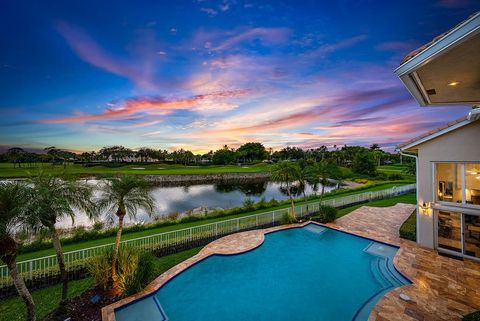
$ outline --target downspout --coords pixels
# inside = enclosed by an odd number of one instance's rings
[[[419,169],[418,156],[416,155],[408,154],[401,151],[401,149],[398,149],[400,155],[410,157],[415,159],[416,169],[416,220],[416,238],[417,244],[419,241],[419,218],[420,220],[419,214],[420,216],[419,207]]]

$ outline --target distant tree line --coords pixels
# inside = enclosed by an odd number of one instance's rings
[[[191,151],[183,149],[172,151],[145,147],[135,150],[122,146],[114,146],[104,147],[98,151],[85,152],[78,154],[57,148],[53,146],[45,148],[43,153],[32,153],[18,147],[11,148],[4,153],[0,155],[0,161],[13,163],[13,167],[20,167],[38,163],[49,163],[66,166],[67,163],[81,163],[85,164],[101,162],[120,163],[143,163],[162,162],[187,165],[192,164],[210,164],[221,165],[254,163],[263,162],[272,163],[286,160],[295,161],[305,160],[319,162],[324,160],[339,166],[352,167],[357,171],[373,176],[376,166],[384,164],[400,163],[402,158],[399,154],[382,151],[378,144],[373,144],[369,148],[358,146],[349,146],[345,145],[340,147],[335,145],[329,150],[325,145],[317,148],[305,149],[294,147],[288,147],[275,151],[265,148],[263,144],[256,142],[248,142],[236,149],[225,145],[220,149],[202,154],[196,154]],[[410,162],[409,158],[403,161]]]

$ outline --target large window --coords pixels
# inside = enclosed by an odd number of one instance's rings
[[[436,163],[436,199],[437,201],[480,206],[480,164],[476,163]]]
[[[467,204],[480,205],[480,164],[465,164],[465,196]]]

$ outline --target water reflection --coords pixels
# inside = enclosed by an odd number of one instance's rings
[[[156,206],[155,217],[161,217],[171,213],[180,212],[185,212],[199,207],[218,208],[230,208],[240,206],[247,198],[258,202],[262,197],[266,200],[274,199],[279,200],[283,200],[288,199],[288,194],[285,188],[274,182],[262,181],[264,182],[225,184],[212,184],[190,185],[172,187],[152,186],[151,194],[155,201]],[[87,226],[93,224],[84,214],[78,213],[75,222],[76,226],[82,225]],[[140,210],[137,216],[137,222],[147,222],[153,220],[144,212]],[[291,190],[294,197],[299,197],[303,195],[302,189],[297,186],[293,186]],[[71,227],[72,223],[69,219],[56,224],[60,227]],[[308,185],[305,188],[305,195],[309,195],[314,193],[312,186]],[[89,180],[89,184],[101,184],[103,181],[95,180]],[[333,187],[326,187],[324,191],[329,191]],[[130,220],[126,218],[126,223],[132,223]]]

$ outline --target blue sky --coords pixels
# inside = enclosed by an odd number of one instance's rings
[[[51,146],[77,151],[96,150],[104,146],[119,144],[132,148],[145,146],[170,149],[187,148],[199,152],[215,149],[225,144],[235,147],[247,141],[259,141],[275,149],[288,145],[307,148],[348,144],[368,145],[374,142],[391,149],[396,144],[465,114],[469,108],[419,108],[393,73],[404,55],[442,33],[480,9],[480,2],[464,0],[416,1],[290,1],[193,0],[189,1],[1,1],[0,16],[2,49],[0,53],[0,123],[1,147],[41,148]]]

